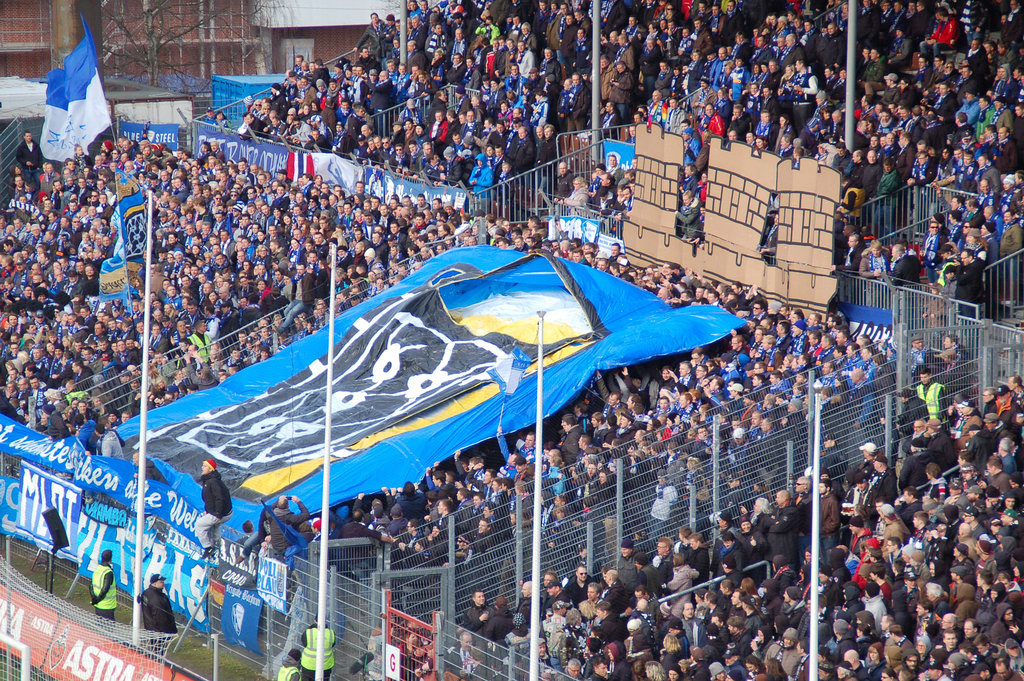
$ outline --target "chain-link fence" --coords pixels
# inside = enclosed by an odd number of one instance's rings
[[[132,627],[88,614],[59,594],[50,593],[20,572],[7,559],[0,559],[0,652],[0,679],[19,679],[24,661],[17,642],[28,645],[32,679],[53,679],[55,669],[59,678],[168,678],[163,660],[170,636],[147,631],[140,632],[138,645],[134,644]]]

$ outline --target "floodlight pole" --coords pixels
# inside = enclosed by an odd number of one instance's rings
[[[136,510],[135,555],[133,565],[133,594],[132,639],[135,646],[141,646],[142,612],[142,604],[141,600],[144,584],[144,568],[143,564],[144,542],[147,451],[148,403],[150,382],[149,377],[151,317],[151,281],[154,196],[150,189],[147,196],[147,217],[145,266],[143,338],[141,364],[142,369],[140,407],[140,431],[138,457],[137,484],[135,504]],[[128,279],[127,261],[125,264],[126,287],[130,286]]]
[[[532,587],[530,609],[530,650],[529,681],[539,681],[539,646],[541,634],[541,622],[540,609],[541,559],[542,472],[543,456],[543,420],[544,416],[543,401],[544,323],[545,311],[538,311],[537,373],[537,402],[535,440],[535,446],[532,541],[532,566],[531,575]]]
[[[848,14],[846,42],[846,70],[847,74],[845,88],[844,142],[847,149],[852,153],[854,146],[856,94],[856,86],[857,44],[856,40],[858,9],[857,2],[853,0],[847,0]]]
[[[317,616],[317,646],[315,676],[316,681],[323,681],[326,650],[325,640],[327,620],[329,582],[328,573],[328,545],[330,530],[329,518],[330,506],[330,474],[332,439],[332,410],[336,297],[337,243],[330,244],[330,279],[326,379],[325,416],[322,486]]]
[[[821,425],[821,391],[814,387],[812,403],[814,412],[814,437],[812,454],[811,483],[812,504],[811,519],[810,601],[809,608],[811,619],[811,625],[809,629],[809,673],[808,678],[812,681],[816,681],[818,677],[819,611],[819,600],[821,529],[820,497],[821,489],[821,444],[822,440]]]

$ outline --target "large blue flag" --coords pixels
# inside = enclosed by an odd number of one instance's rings
[[[81,145],[85,150],[96,137],[110,126],[111,120],[99,75],[97,56],[90,30],[83,20],[85,36],[76,48],[65,59],[63,69],[53,69],[48,73],[44,124],[40,147],[43,154],[48,159],[62,161],[74,156],[76,145]]]
[[[138,279],[138,273],[142,266],[146,246],[147,221],[145,196],[137,182],[118,171],[116,179],[117,194],[119,198],[111,219],[111,224],[117,232],[113,255],[102,262],[99,276],[100,299],[105,301],[123,299],[126,304],[130,304],[133,281]]]

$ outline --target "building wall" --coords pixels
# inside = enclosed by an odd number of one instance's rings
[[[287,40],[313,40],[312,54],[304,54],[306,58],[321,58],[327,61],[335,58],[353,49],[365,31],[366,24],[360,26],[322,27],[273,29],[273,38],[275,46],[274,65],[274,72],[281,72],[293,66],[290,60],[286,61],[283,57],[284,52],[281,48],[285,45]]]
[[[0,76],[19,76],[33,78],[45,76],[51,65],[50,46],[51,42],[50,27],[50,7],[49,0],[0,0]]]
[[[212,74],[235,75],[259,73],[260,53],[260,29],[253,26],[250,10],[264,0],[169,0],[166,18],[172,20],[179,16],[178,10],[194,7],[201,3],[204,10],[215,17],[212,28],[189,31],[161,53],[161,76],[184,74],[206,82]],[[66,2],[70,0],[0,0],[0,76],[43,78],[55,63],[51,53],[51,1]],[[134,49],[124,35],[126,31],[137,35],[144,32],[141,9],[143,0],[109,0],[103,4],[103,29],[94,32],[102,44],[100,51],[104,75],[143,78],[146,74],[145,65],[132,58]],[[261,29],[270,33],[272,71],[281,72],[292,66],[285,49],[288,40],[313,47],[305,56],[330,60],[353,49],[365,30],[364,25],[327,27],[320,26]],[[190,16],[186,10],[180,21],[188,21]],[[368,2],[365,14],[367,22],[371,6]]]

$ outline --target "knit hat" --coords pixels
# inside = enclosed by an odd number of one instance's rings
[[[209,466],[214,470],[218,469],[217,468],[217,464],[215,460],[211,459],[208,459],[203,462]]]

